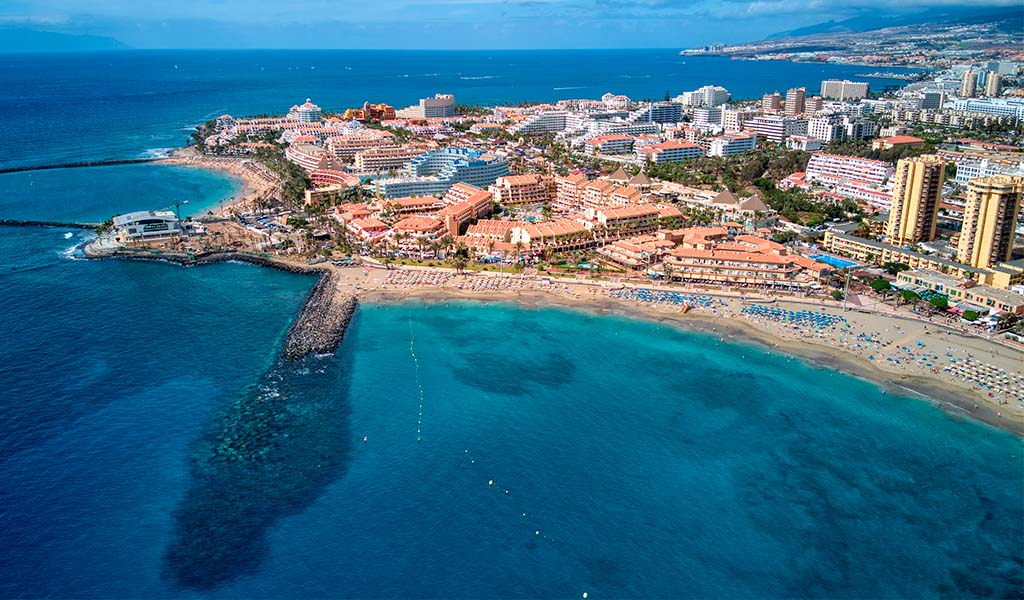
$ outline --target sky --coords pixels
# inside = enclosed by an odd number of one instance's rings
[[[1020,0],[470,0],[0,0],[0,27],[34,29],[68,34],[108,36],[134,48],[431,48],[456,49],[493,48],[682,48],[721,42],[732,43],[759,39],[773,33],[828,21],[883,12],[921,11],[935,8],[1020,6]]]

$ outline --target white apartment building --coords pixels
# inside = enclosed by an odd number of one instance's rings
[[[757,136],[749,133],[738,133],[734,134],[728,134],[712,139],[707,154],[709,156],[731,156],[745,153],[756,149]]]
[[[821,85],[821,97],[841,100],[860,99],[867,97],[869,87],[867,82],[855,82],[847,80],[824,80]]]
[[[684,93],[674,99],[675,101],[687,106],[718,106],[726,103],[731,99],[731,95],[726,88],[720,86],[706,85],[696,90]]]
[[[975,160],[964,160],[955,161],[956,169],[956,177],[953,179],[959,183],[966,184],[972,179],[984,177],[990,177],[998,175],[1024,176],[1024,159],[1020,163],[1012,164],[1008,164],[991,161],[987,159]]]
[[[693,111],[693,124],[696,126],[706,126],[708,125],[721,126],[723,110],[719,107],[707,107],[703,108],[695,108]]]
[[[864,182],[873,185],[881,185],[892,176],[894,169],[892,165],[887,162],[856,157],[823,153],[816,153],[811,158],[807,166],[805,180],[814,181],[834,185],[850,180]]]
[[[678,139],[645,146],[636,150],[636,163],[642,167],[649,159],[654,164],[680,162],[706,156],[704,152],[698,145]]]
[[[420,99],[418,104],[396,111],[396,116],[400,118],[438,118],[455,116],[455,97],[451,94],[436,94],[433,97]]]
[[[746,125],[749,120],[764,114],[762,110],[734,109],[722,108],[722,125],[725,132],[736,132],[743,131],[746,127]]]
[[[564,131],[567,127],[567,121],[568,113],[565,111],[544,111],[529,116],[525,119],[511,128],[511,133],[539,134]]]
[[[757,133],[757,135],[776,143],[783,143],[786,138],[795,135],[808,135],[808,121],[805,119],[775,115],[765,115],[748,120],[747,129]]]

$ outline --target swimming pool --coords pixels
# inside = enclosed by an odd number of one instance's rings
[[[857,266],[859,263],[831,255],[822,253],[809,255],[809,257],[817,261],[825,263],[838,269],[848,268],[850,267]]]

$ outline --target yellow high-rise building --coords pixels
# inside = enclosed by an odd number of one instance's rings
[[[926,155],[919,157],[899,160],[893,176],[894,184],[891,208],[886,229],[886,233],[891,244],[901,246],[933,240],[935,236],[938,211],[941,203],[942,189],[944,183],[946,162],[936,155]]]
[[[1009,261],[1011,257],[1016,225],[1021,209],[1024,180],[1021,176],[996,175],[989,177],[977,178],[969,181],[967,198],[964,211],[964,221],[958,244],[958,260],[973,267],[988,268],[1000,262]]]

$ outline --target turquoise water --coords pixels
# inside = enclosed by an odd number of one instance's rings
[[[925,402],[885,395],[872,384],[757,348],[618,317],[475,303],[364,305],[337,355],[285,366],[274,361],[275,347],[311,280],[238,264],[188,270],[164,264],[112,263],[113,303],[70,312],[68,322],[29,332],[28,341],[61,336],[62,344],[22,341],[2,357],[22,407],[5,406],[4,427],[21,431],[0,450],[0,478],[6,482],[0,516],[0,595],[188,597],[198,590],[211,597],[577,597],[585,590],[592,597],[1000,597],[1021,588],[1022,443],[1008,434],[950,417]],[[108,263],[57,264],[46,282],[25,291],[49,298],[73,283],[55,276],[67,268],[78,286]],[[261,458],[230,460],[219,450],[232,435]],[[173,343],[152,344],[152,322],[174,323]],[[69,353],[85,368],[60,368]],[[13,316],[41,309],[14,305]],[[18,273],[19,291],[31,275]]]
[[[286,364],[277,360],[283,338],[313,283],[312,279],[233,263],[190,269],[161,263],[75,260],[75,251],[92,234],[45,228],[0,228],[0,586],[0,597],[121,598],[447,597],[742,597],[1015,597],[1024,586],[1024,450],[1020,439],[982,425],[952,418],[924,401],[885,395],[872,384],[757,348],[623,318],[498,304],[363,305],[337,355]],[[598,94],[609,90],[660,97],[664,88],[688,89],[712,81],[740,90],[814,83],[822,66],[687,60],[655,53],[572,53],[574,63],[546,53],[409,55],[386,65],[358,53],[130,53],[121,58],[1,58],[0,63],[0,160],[4,165],[72,159],[121,158],[181,142],[186,124],[228,111],[272,110],[307,95],[334,96],[324,106],[406,98],[446,89],[471,102]],[[237,193],[237,181],[180,167],[147,165],[0,175],[0,218],[100,220],[120,212],[192,200],[183,212],[202,212]],[[360,86],[338,77],[342,57],[352,61]],[[290,68],[312,57],[330,64],[315,74]]]
[[[138,210],[174,209],[174,203],[189,200],[181,208],[181,215],[198,215],[217,210],[219,204],[239,195],[242,188],[241,182],[223,174],[190,167],[144,164],[89,168],[62,169],[0,174],[0,219],[52,220],[57,221],[102,221],[116,214]]]
[[[855,266],[859,263],[831,255],[827,254],[819,253],[810,255],[811,258],[820,262],[823,262],[838,269],[846,268]]]

